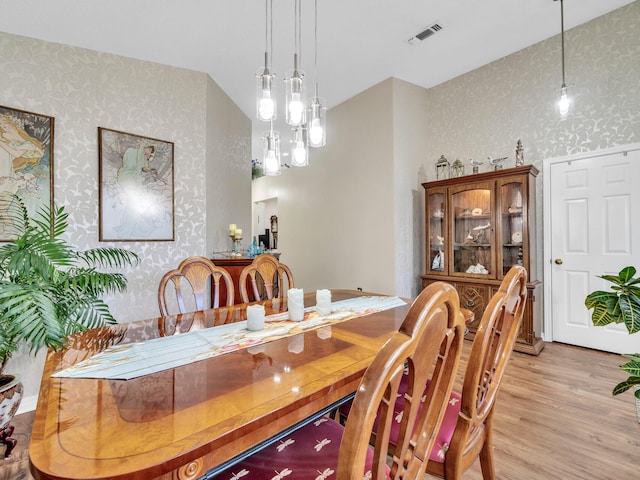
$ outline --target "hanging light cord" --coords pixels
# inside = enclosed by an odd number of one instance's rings
[[[298,64],[301,64],[301,10],[300,0],[295,0],[294,20],[295,30],[295,43],[294,47],[297,58]],[[295,65],[296,70],[299,65]]]
[[[565,52],[564,29],[564,17],[563,4],[563,0],[560,0],[561,10],[561,40],[562,62],[562,87],[566,87],[565,78]]]
[[[265,57],[267,54],[272,57],[273,55],[273,31],[272,8],[272,0],[265,0]]]
[[[318,48],[318,23],[317,4],[317,0],[315,0],[314,5],[314,42],[315,46],[314,59],[314,64],[315,86],[315,97],[318,98],[318,75],[317,70]]]

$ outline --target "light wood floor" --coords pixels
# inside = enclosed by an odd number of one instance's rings
[[[613,386],[626,377],[618,368],[623,359],[619,356],[555,343],[547,344],[538,357],[514,353],[506,374],[498,400],[495,422],[495,461],[497,478],[503,480],[568,480],[572,479],[623,480],[640,479],[640,425],[637,421],[634,398],[630,392],[614,397],[610,394]],[[17,416],[13,423],[17,429],[14,436],[19,442],[12,459],[0,462],[0,480],[27,480],[32,478],[28,471],[28,456],[27,447],[33,413]],[[464,475],[464,480],[478,480],[482,478],[478,461]],[[467,353],[471,342],[464,342]]]

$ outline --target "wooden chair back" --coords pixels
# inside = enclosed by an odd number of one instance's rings
[[[187,306],[183,294],[183,281],[188,282],[194,298],[196,311],[233,305],[234,301],[234,288],[231,276],[225,269],[218,267],[209,259],[199,256],[194,256],[183,260],[177,268],[166,273],[162,278],[159,285],[158,294],[159,309],[162,316],[170,315],[166,298],[167,288],[170,282],[174,285],[179,313],[186,313],[190,310]],[[220,293],[220,281],[224,282],[226,290],[226,301],[221,304]],[[210,298],[210,304],[204,303]]]
[[[408,381],[400,431],[394,453],[391,457],[390,479],[423,479],[427,462],[453,386],[461,353],[465,326],[459,307],[459,299],[456,291],[451,285],[441,282],[435,282],[421,292],[412,305],[399,330],[390,337],[365,373],[353,402],[346,424],[340,448],[336,479],[362,479],[370,439],[375,427],[376,432],[374,445],[372,479],[386,478],[390,428],[395,415],[394,406],[404,370],[408,369]],[[421,402],[428,379],[431,383],[426,392],[426,399]]]
[[[239,283],[240,295],[243,303],[268,299],[285,297],[288,288],[294,288],[294,281],[292,273],[288,266],[279,262],[277,258],[268,254],[261,254],[252,263],[244,268],[241,273],[239,279]]]
[[[463,472],[480,456],[483,479],[488,480],[495,478],[492,454],[492,422],[496,398],[521,325],[527,298],[527,272],[522,266],[513,266],[501,282],[499,290],[494,294],[485,310],[474,338],[465,373],[457,423],[443,463],[430,461],[428,465],[428,472],[449,479],[460,479]]]

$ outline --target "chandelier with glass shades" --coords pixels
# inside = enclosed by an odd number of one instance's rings
[[[291,152],[291,165],[299,167],[309,165],[309,146],[316,148],[324,146],[326,142],[326,102],[318,96],[317,67],[317,0],[315,0],[315,54],[314,65],[316,77],[314,95],[307,104],[304,72],[300,69],[301,53],[301,0],[294,0],[294,44],[293,69],[288,72],[285,81],[285,121],[292,129]],[[257,71],[257,116],[259,120],[269,123],[269,130],[263,135],[263,171],[265,175],[275,176],[281,174],[280,135],[273,127],[273,123],[277,116],[276,90],[274,81],[275,73],[270,65],[273,34],[272,0],[265,0],[265,65]]]

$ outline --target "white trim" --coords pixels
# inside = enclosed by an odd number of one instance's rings
[[[550,188],[549,181],[551,165],[566,162],[622,153],[631,151],[640,150],[640,143],[617,146],[605,149],[586,152],[560,157],[544,159],[542,168],[543,174],[543,275],[544,314],[543,331],[542,337],[544,341],[551,342],[553,337],[552,332],[553,320],[552,316],[551,299],[552,286],[551,283],[551,263],[552,261],[550,248],[551,242],[550,211]]]

